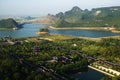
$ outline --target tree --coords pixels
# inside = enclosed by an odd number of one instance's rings
[[[44,28],[40,29],[40,32],[49,32],[49,29],[47,28]]]

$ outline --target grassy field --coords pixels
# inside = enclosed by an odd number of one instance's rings
[[[42,36],[42,38],[48,38],[54,40],[63,40],[76,38],[78,37],[72,36],[63,35],[57,34],[51,34],[49,35]]]

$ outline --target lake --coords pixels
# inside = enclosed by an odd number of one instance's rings
[[[40,28],[42,28],[46,27],[46,25],[38,24],[25,24],[24,23],[23,28],[16,30],[0,30],[0,37],[4,37],[7,36],[20,38],[23,37],[28,37],[39,36],[39,35],[35,33],[38,32]],[[50,30],[50,33],[53,34],[62,34],[67,35],[78,36],[82,36],[95,38],[99,37],[114,36],[120,35],[120,33],[113,33],[109,31],[105,31],[99,30],[95,31],[97,30]]]
[[[0,37],[4,37],[7,36],[20,38],[23,37],[28,37],[39,36],[39,35],[35,33],[38,32],[40,28],[43,28],[44,26],[45,25],[35,24],[25,24],[24,23],[23,28],[16,30],[0,30]]]
[[[99,72],[89,68],[90,69],[86,72],[81,73],[83,74],[79,73],[69,75],[72,76],[74,78],[76,78],[76,80],[99,80],[104,77],[105,77],[107,76]]]
[[[87,37],[96,38],[101,37],[114,36],[120,35],[120,33],[113,33],[109,31],[101,30],[51,30],[51,33],[56,34],[61,34],[74,36],[78,36]]]

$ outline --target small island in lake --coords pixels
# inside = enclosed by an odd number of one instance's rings
[[[43,28],[39,30],[40,31],[36,33],[38,34],[48,34],[49,33],[49,29],[47,28]]]

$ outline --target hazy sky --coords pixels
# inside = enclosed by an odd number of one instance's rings
[[[45,15],[49,13],[54,14],[55,14],[62,11],[63,12],[69,10],[74,6],[78,6],[82,9],[87,9],[85,8],[89,9],[99,7],[115,6],[120,6],[120,0],[0,0],[0,15]]]

